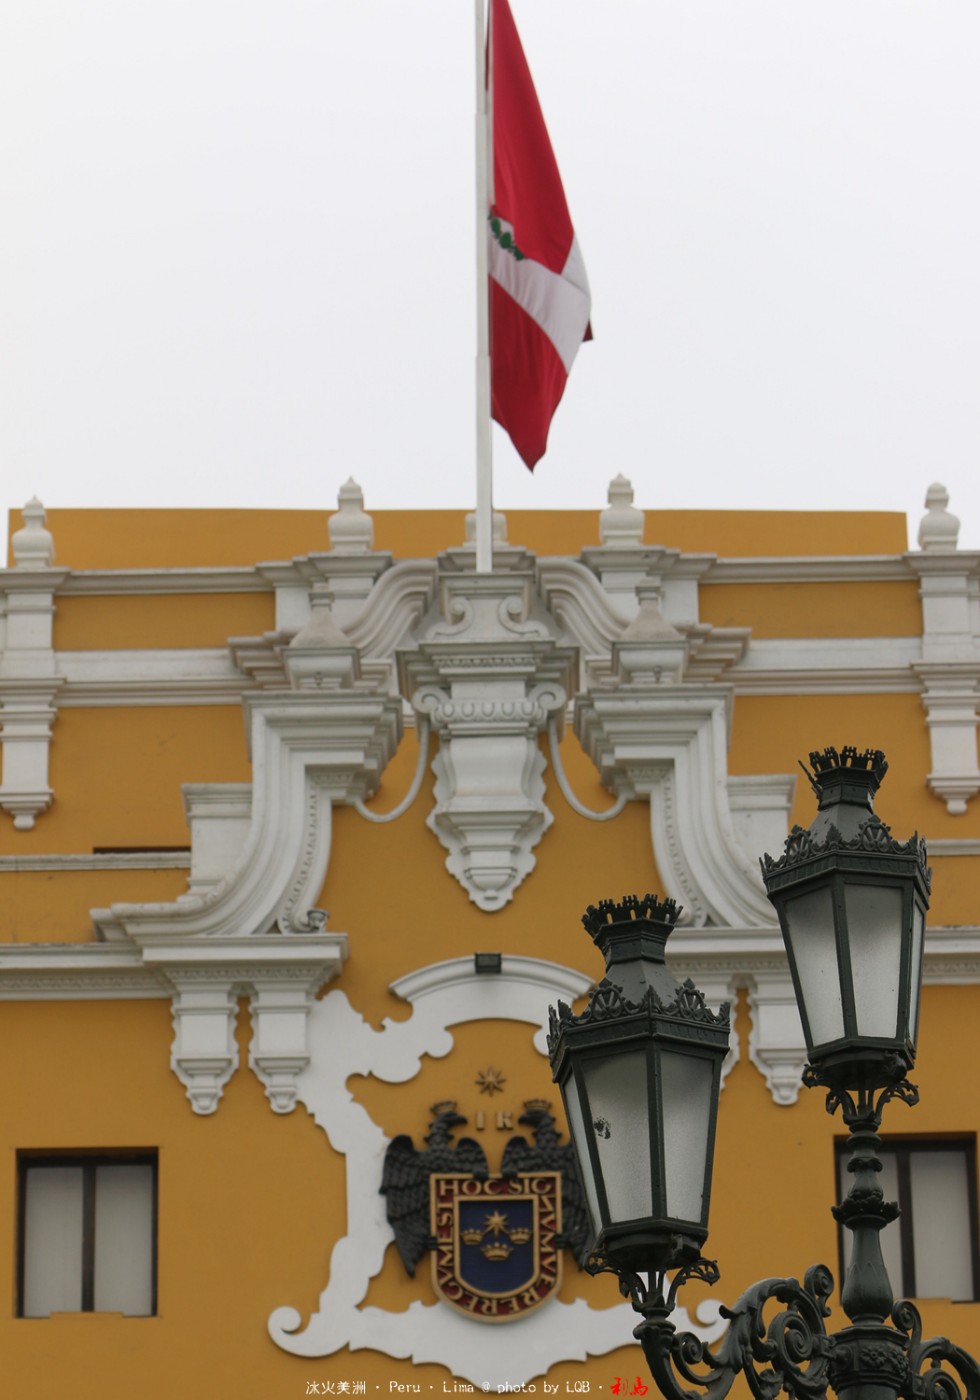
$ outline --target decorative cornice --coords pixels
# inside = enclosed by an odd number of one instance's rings
[[[246,686],[240,672],[234,669],[226,648],[160,649],[151,650],[85,651],[64,651],[56,653],[59,670],[65,681],[58,700],[59,706],[92,708],[98,707],[171,705],[230,705],[239,703]]]
[[[261,593],[272,591],[272,585],[256,568],[199,567],[197,568],[93,570],[62,571],[63,579],[58,584],[56,593],[66,596],[95,596],[116,595],[139,596],[185,594]],[[0,590],[6,586],[6,579],[0,574]]]
[[[0,944],[0,1001],[92,1000],[97,999],[124,1000],[169,997],[173,988],[158,970],[146,967],[137,949],[87,943],[82,944]]]
[[[901,555],[843,556],[719,558],[701,578],[704,584],[833,582],[881,582],[914,581],[916,575],[910,563],[920,555]]]
[[[930,855],[932,859],[947,857],[980,856],[980,839],[964,838],[930,838],[927,843]]]
[[[726,676],[734,685],[737,694],[884,693],[920,693],[921,685],[913,669],[922,657],[922,642],[920,637],[894,637],[850,638],[814,638],[754,639],[745,654]]]
[[[177,869],[188,870],[191,864],[190,850],[184,851],[133,851],[92,854],[87,853],[0,855],[0,872],[64,872],[136,869],[143,870]]]
[[[146,941],[143,951],[130,944],[84,943],[0,944],[0,1000],[23,1000],[166,997],[173,991],[164,974],[171,965],[212,978],[219,968],[234,969],[233,982],[237,987],[272,976],[278,966],[284,978],[339,966],[345,934],[315,934],[177,942]],[[589,992],[595,983],[587,974],[544,960],[504,954],[500,974],[475,974],[472,955],[434,964],[395,980],[390,990],[415,1006],[434,998],[458,999],[459,1020],[470,1019],[472,998],[489,1007],[487,1016],[507,1015],[506,1006],[525,1002],[525,994],[537,997],[542,1025],[550,998],[573,1001]],[[737,986],[758,972],[789,972],[779,929],[761,927],[678,929],[671,936],[669,965],[676,977],[698,979],[699,974],[731,977]],[[924,953],[925,985],[980,984],[980,925],[928,927]]]

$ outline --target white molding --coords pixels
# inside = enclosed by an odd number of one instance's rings
[[[684,907],[684,921],[723,925],[766,924],[775,919],[763,889],[757,864],[742,850],[735,833],[727,789],[727,716],[731,693],[727,686],[634,683],[578,696],[574,724],[583,747],[597,767],[603,785],[613,793],[649,799],[653,854],[668,894]]]
[[[189,870],[191,865],[190,851],[135,851],[96,854],[48,854],[0,855],[0,872],[83,871],[96,871],[134,869],[147,870],[176,869]]]
[[[277,1307],[267,1322],[272,1341],[292,1355],[326,1357],[344,1348],[369,1348],[395,1358],[410,1358],[416,1365],[434,1361],[477,1386],[502,1379],[522,1385],[561,1361],[582,1361],[628,1344],[635,1318],[628,1304],[595,1310],[583,1298],[569,1304],[553,1298],[502,1333],[443,1305],[414,1302],[398,1313],[362,1305],[372,1280],[381,1270],[392,1235],[379,1189],[387,1137],[346,1088],[349,1076],[370,1074],[387,1083],[405,1083],[418,1073],[427,1054],[441,1059],[454,1048],[450,1027],[466,1021],[501,1016],[539,1026],[535,1044],[541,1049],[549,997],[562,987],[572,996],[589,985],[583,974],[541,960],[504,956],[501,976],[476,974],[472,957],[445,962],[398,980],[391,990],[411,995],[412,1015],[405,1021],[386,1020],[377,1032],[351,1006],[343,991],[333,991],[313,1006],[310,1017],[310,1065],[299,1074],[298,1095],[337,1152],[346,1155],[347,1233],[332,1246],[329,1280],[304,1328],[302,1315],[292,1306]],[[701,1325],[683,1315],[674,1319],[680,1327],[692,1326],[705,1340],[714,1340],[726,1329],[714,1299],[701,1313]]]
[[[172,987],[158,970],[146,967],[138,950],[132,948],[91,943],[77,944],[39,944],[0,944],[0,1001],[68,1001],[164,999],[172,995]]]
[[[547,1056],[547,1024],[543,1008],[553,1000],[565,1000],[570,1004],[589,993],[595,984],[593,979],[578,971],[546,960],[521,956],[502,955],[500,973],[476,974],[473,957],[457,958],[429,965],[392,982],[389,987],[396,995],[429,1014],[429,1006],[436,1007],[440,1016],[453,1018],[443,1022],[447,1026],[479,1019],[542,1021],[533,1043],[540,1053]]]
[[[908,555],[836,556],[790,556],[730,557],[718,558],[703,577],[702,583],[709,584],[835,582],[881,582],[914,581],[915,575],[909,564]]]
[[[88,569],[66,571],[56,590],[60,596],[146,596],[184,594],[191,595],[233,593],[265,593],[273,590],[258,568],[204,567],[100,570]],[[5,584],[0,573],[0,589]]]
[[[159,648],[57,652],[57,661],[65,685],[59,699],[59,706],[92,708],[106,706],[238,704],[247,686],[240,672],[234,667],[227,648]]]
[[[980,839],[966,838],[925,838],[929,857],[945,857],[980,856]]]
[[[921,661],[922,645],[920,637],[810,638],[753,639],[745,655],[725,677],[733,683],[737,694],[878,693],[918,693],[921,687],[912,667]]]

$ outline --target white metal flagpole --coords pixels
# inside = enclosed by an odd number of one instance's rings
[[[477,265],[476,443],[476,569],[478,573],[492,573],[492,474],[490,358],[489,331],[489,288],[487,238],[490,180],[490,140],[487,105],[486,56],[486,32],[484,0],[475,0],[476,20],[476,229]]]

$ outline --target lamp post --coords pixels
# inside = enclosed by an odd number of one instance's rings
[[[846,1400],[980,1400],[980,1366],[947,1338],[922,1339],[919,1315],[910,1301],[895,1302],[880,1250],[880,1230],[899,1213],[878,1186],[881,1115],[890,1098],[917,1103],[918,1091],[905,1077],[914,1067],[925,917],[930,890],[925,845],[917,836],[899,843],[873,811],[873,798],[888,768],[882,752],[828,749],[809,755],[819,812],[809,829],[794,828],[779,859],[762,858],[763,880],[779,916],[807,1045],[806,1085],[826,1087],[828,1112],[840,1111],[850,1133],[852,1185],[834,1216],[854,1237],[840,1302],[852,1325],[830,1335],[824,1326],[834,1279],[822,1264],[809,1268],[802,1281],[772,1277],[750,1287],[726,1314],[731,1324],[716,1352],[691,1333],[678,1333],[670,1317],[679,1289],[692,1276],[715,1282],[718,1266],[700,1254],[706,1238],[720,1067],[728,1041],[728,1006],[713,1013],[691,981],[678,985],[665,965],[664,948],[679,911],[672,901],[634,898],[592,906],[582,920],[606,958],[606,975],[579,1017],[561,1002],[551,1014],[549,1045],[553,1075],[561,1090],[590,1208],[595,1240],[590,1272],[612,1271],[642,1319],[635,1330],[659,1390],[669,1400],[722,1400],[741,1373],[757,1400],[773,1400],[784,1388],[794,1400],[817,1400],[829,1390]]]

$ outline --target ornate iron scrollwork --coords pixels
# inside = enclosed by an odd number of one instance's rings
[[[906,1299],[896,1303],[892,1312],[892,1320],[900,1332],[907,1334],[908,1377],[904,1394],[911,1400],[980,1400],[980,1365],[971,1355],[945,1337],[934,1337],[923,1341],[921,1318],[915,1306]],[[944,1365],[951,1367],[956,1376],[943,1369]]]
[[[702,1259],[677,1272],[669,1284],[666,1275],[651,1276],[649,1288],[638,1275],[619,1270],[602,1256],[593,1256],[587,1267],[591,1273],[612,1272],[618,1275],[621,1290],[644,1319],[634,1328],[657,1387],[667,1400],[725,1400],[738,1375],[743,1374],[756,1400],[775,1400],[782,1389],[801,1400],[818,1400],[826,1394],[834,1340],[827,1335],[824,1320],[829,1314],[827,1302],[834,1285],[830,1272],[823,1265],[812,1266],[801,1285],[795,1278],[770,1278],[751,1286],[731,1309],[720,1309],[732,1324],[716,1351],[691,1332],[678,1333],[670,1319],[679,1288],[693,1277],[713,1285],[720,1275],[716,1263]],[[765,1310],[771,1302],[784,1305],[767,1320]],[[945,1396],[935,1400],[956,1400]]]

